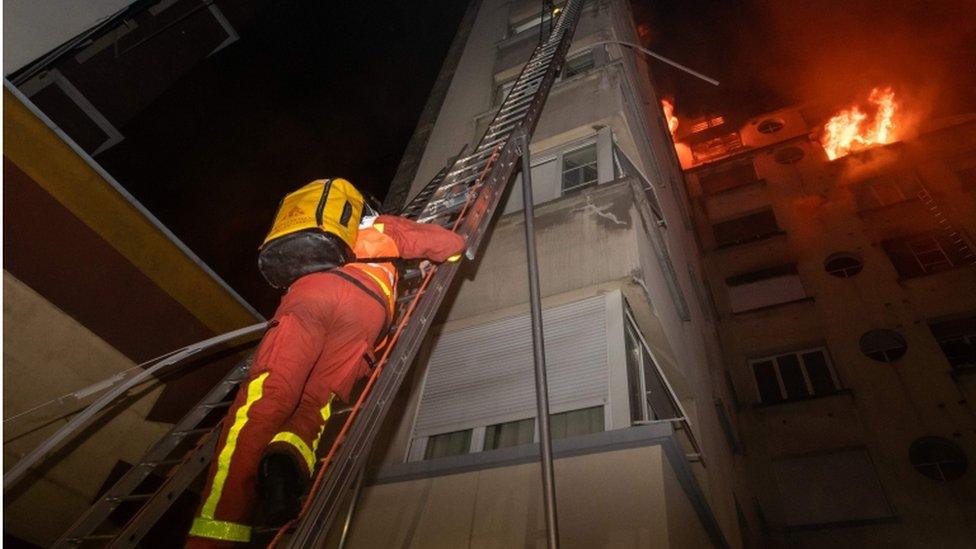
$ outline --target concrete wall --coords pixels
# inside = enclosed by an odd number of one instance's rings
[[[449,548],[470,546],[479,548],[540,547],[545,545],[545,527],[538,463],[526,464],[364,487],[360,508],[353,521],[348,547],[398,547]],[[558,459],[555,463],[561,547],[667,547],[696,548],[709,546],[709,539],[659,445]]]
[[[703,196],[697,178],[714,168],[701,166],[689,172],[688,182],[698,228],[708,252],[708,273],[720,315],[724,357],[740,401],[739,415],[746,451],[746,465],[774,539],[805,547],[881,545],[959,547],[970,545],[976,522],[976,479],[971,472],[957,480],[941,484],[916,472],[908,460],[909,445],[921,436],[940,436],[955,442],[972,460],[976,455],[972,402],[966,378],[955,378],[927,324],[933,320],[976,312],[976,273],[971,266],[914,278],[901,278],[879,243],[884,239],[938,228],[936,220],[918,199],[860,212],[853,192],[864,178],[909,172],[917,175],[931,191],[950,220],[967,235],[976,234],[976,200],[954,173],[963,163],[976,164],[976,124],[970,122],[923,135],[907,142],[828,162],[818,143],[809,139],[796,112],[769,114],[789,122],[781,134],[740,157],[751,159],[762,182],[709,197]],[[778,486],[769,473],[773,460],[852,447],[866,447],[891,509],[891,519],[880,524],[823,525],[810,531],[787,528]],[[844,391],[821,398],[761,406],[749,359],[815,346],[826,346]],[[809,299],[741,314],[732,313],[724,283],[727,277],[794,261]],[[771,204],[782,233],[751,243],[715,250],[711,223],[752,210],[760,203]],[[881,328],[897,330],[909,344],[904,358],[883,364],[862,354],[857,343],[864,332]],[[823,261],[835,252],[852,252],[863,259],[863,271],[849,279],[827,274]],[[788,146],[800,147],[806,155],[797,164],[777,164],[775,151]]]
[[[134,464],[151,445],[169,429],[168,424],[145,421],[146,415],[162,389],[157,382],[135,388],[125,407],[108,410],[94,424],[4,496],[4,527],[7,532],[38,545],[48,546],[89,506],[105,479],[120,459]],[[6,419],[52,399],[98,382],[134,366],[133,362],[4,270],[3,294],[4,298],[3,371],[4,391],[3,414]],[[65,424],[83,403],[72,400],[63,405],[52,405],[20,419],[14,419],[4,424],[4,470],[10,469],[23,456]]]

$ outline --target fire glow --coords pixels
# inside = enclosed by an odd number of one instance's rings
[[[674,106],[672,102],[668,100],[661,100],[662,107],[668,127],[668,128],[673,138],[679,123],[677,116],[674,115]]]
[[[895,94],[890,87],[872,89],[867,101],[871,105],[862,110],[861,105],[854,105],[837,113],[825,124],[821,142],[829,159],[834,160],[854,152],[875,146],[891,143],[899,139],[896,133],[897,126],[894,121],[899,105],[895,100]],[[875,113],[871,117],[870,112]]]

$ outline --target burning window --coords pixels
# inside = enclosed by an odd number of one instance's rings
[[[882,242],[882,246],[901,277],[906,278],[932,274],[968,264],[968,258],[973,254],[971,246],[957,233],[958,241],[943,232],[938,231],[910,237],[886,240]]]
[[[690,133],[698,133],[717,126],[724,124],[724,118],[721,116],[716,116],[692,124],[690,128]]]
[[[738,132],[732,132],[726,135],[694,144],[691,148],[695,163],[703,163],[718,159],[733,153],[744,148],[740,136]]]
[[[821,142],[829,159],[834,160],[854,152],[875,146],[891,143],[898,140],[895,118],[899,104],[895,100],[894,90],[887,88],[874,88],[869,95],[866,103],[852,105],[832,116],[824,126]]]

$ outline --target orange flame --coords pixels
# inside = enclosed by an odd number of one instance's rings
[[[874,146],[890,143],[898,140],[895,131],[896,127],[894,119],[898,105],[894,98],[894,93],[890,87],[872,89],[868,99],[875,113],[872,119],[868,122],[869,115],[857,104],[836,114],[825,124],[821,142],[829,159],[833,160],[853,152]]]
[[[662,107],[668,127],[668,128],[673,138],[679,123],[678,118],[674,114],[674,107],[672,102],[668,100],[661,100]]]

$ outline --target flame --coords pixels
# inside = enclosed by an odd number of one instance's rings
[[[679,123],[677,116],[674,115],[674,106],[672,102],[668,100],[661,100],[662,107],[668,127],[668,128],[673,138]]]
[[[857,104],[836,114],[825,124],[821,142],[829,159],[834,160],[853,152],[874,146],[890,143],[898,140],[894,118],[899,105],[895,100],[895,94],[890,87],[872,89],[867,100],[875,114],[869,119],[869,114]]]

